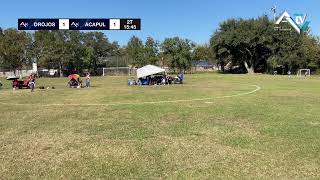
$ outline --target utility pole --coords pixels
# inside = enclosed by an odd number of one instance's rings
[[[273,6],[271,9],[271,10],[273,13],[274,22],[276,22],[276,13],[277,7],[278,6],[274,5]]]

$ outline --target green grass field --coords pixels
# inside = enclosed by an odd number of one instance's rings
[[[66,87],[67,79],[37,79],[37,86],[55,86],[56,89],[38,90],[32,94],[29,90],[12,90],[8,81],[1,79],[5,86],[0,91],[0,179],[136,179],[244,179],[320,179],[320,77],[302,78],[295,77],[290,79],[286,76],[252,75],[197,74],[199,75],[186,75],[186,83],[182,85],[142,87],[127,87],[127,77],[96,77],[92,79],[92,89],[70,89]],[[262,87],[259,91],[252,92],[258,87],[252,85]]]

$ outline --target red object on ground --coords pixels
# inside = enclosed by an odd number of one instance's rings
[[[16,80],[15,80],[13,81],[12,82],[12,87],[15,88],[20,88],[18,89],[25,88],[29,88],[29,80],[20,81]]]

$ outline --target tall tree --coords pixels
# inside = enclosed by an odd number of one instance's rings
[[[30,35],[26,32],[22,31],[18,31],[15,29],[7,29],[2,32],[2,34],[0,37],[0,66],[5,69],[8,69],[14,71],[20,69],[30,61],[28,54],[28,50],[31,44],[32,40]]]
[[[54,41],[51,44],[51,52],[50,52],[52,56],[51,57],[54,63],[58,64],[60,75],[61,76],[63,76],[64,72],[67,72],[68,74],[68,64],[71,57],[71,52],[69,51],[68,36],[68,31],[66,30],[64,31],[52,31],[54,37]]]
[[[221,48],[224,49],[225,48],[233,57],[238,59],[232,59],[232,63],[245,67],[248,73],[254,73],[255,69],[256,71],[260,65],[264,65],[266,61],[266,57],[269,56],[270,52],[269,48],[267,46],[271,41],[272,35],[270,37],[272,28],[269,19],[266,17],[261,17],[257,19],[253,19],[245,20],[241,19],[237,20],[233,19],[223,22],[220,26],[220,28],[212,37],[210,43],[213,48],[216,52],[213,53],[217,56],[221,55]],[[219,59],[221,57],[216,57]],[[222,55],[225,56],[225,54]]]
[[[301,68],[306,68],[304,67],[311,69],[312,71],[316,71],[319,67],[320,69],[320,47],[319,42],[316,37],[303,36],[302,43],[302,45],[301,43],[304,58],[304,62],[305,62],[304,66],[300,67]]]
[[[213,60],[213,56],[211,51],[210,50],[209,46],[206,44],[204,45],[197,45],[193,50],[192,55],[192,59],[197,61],[202,60],[212,61]]]
[[[266,72],[268,69],[271,70],[279,66],[283,69],[290,69],[294,70],[300,67],[308,67],[308,61],[315,61],[310,59],[316,59],[315,53],[317,50],[310,47],[314,47],[318,48],[320,46],[312,46],[311,44],[316,44],[312,37],[305,33],[301,35],[295,32],[281,31],[278,32],[274,30],[274,24],[265,16],[255,19],[250,19],[246,20],[242,19],[231,19],[226,21],[221,24],[219,30],[212,35],[210,42],[210,47],[213,52],[215,58],[217,59],[221,66],[225,66],[230,63],[233,66],[238,66],[249,73],[260,72]],[[304,46],[304,44],[310,44],[308,45]],[[309,54],[315,54],[312,56]]]
[[[142,42],[142,40],[135,36],[134,36],[132,37],[131,37],[127,45],[126,50],[128,55],[132,60],[133,65],[136,66],[141,67],[147,64],[148,63],[145,57],[144,56],[144,46]]]
[[[166,38],[162,44],[161,45],[162,52],[164,56],[164,58],[168,59],[169,65],[172,69],[178,68],[180,72],[184,71],[190,68],[192,59],[191,56],[191,51],[194,46],[194,45],[190,40],[186,39],[180,39],[179,37],[175,37],[173,38]]]
[[[159,56],[159,46],[158,42],[153,39],[152,37],[148,37],[145,43],[145,50],[144,54],[145,53],[144,57],[145,57],[147,63],[151,64],[155,64],[159,59],[158,60]]]
[[[103,33],[99,32],[88,32],[83,35],[83,43],[84,49],[85,63],[89,70],[93,73],[97,73],[97,68],[103,64],[103,59],[105,59],[108,57],[113,56],[119,54],[118,50],[119,46],[116,42],[110,43],[107,37]]]

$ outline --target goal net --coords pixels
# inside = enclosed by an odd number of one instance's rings
[[[297,74],[298,77],[307,77],[311,76],[311,72],[310,69],[299,69],[298,73]]]
[[[136,74],[136,69],[127,67],[111,67],[109,68],[103,68],[103,72],[102,75],[105,76],[135,76]]]

